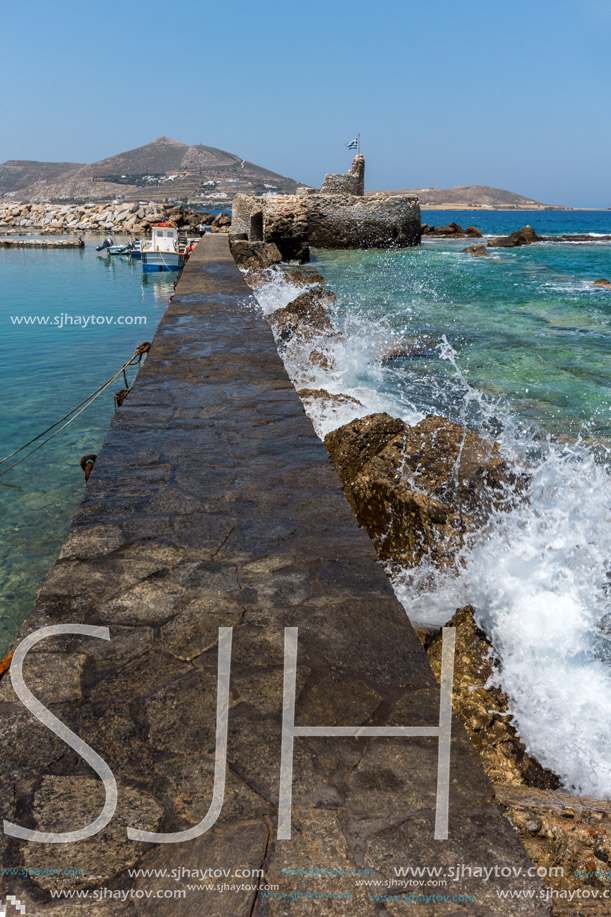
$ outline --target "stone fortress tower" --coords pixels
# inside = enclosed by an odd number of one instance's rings
[[[300,187],[295,195],[267,195],[260,197],[239,194],[234,197],[231,238],[255,241],[275,242],[286,260],[309,261],[309,247],[344,249],[402,247],[419,245],[421,235],[421,217],[418,197],[411,195],[365,194],[365,158],[358,153],[347,174],[327,174],[319,191],[313,188]]]

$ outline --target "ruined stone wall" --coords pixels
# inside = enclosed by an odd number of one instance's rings
[[[316,194],[304,198],[307,209],[308,241],[311,246],[327,248],[371,248],[393,246],[407,246],[419,244],[421,235],[421,218],[418,198],[407,195],[401,196],[377,195],[365,198],[352,195],[337,195]]]
[[[282,195],[268,198],[263,201],[263,225],[264,241],[273,242],[277,245],[285,260],[308,260],[308,231],[307,202],[313,195],[306,197],[295,195]]]
[[[262,213],[262,200],[253,196],[244,194],[237,194],[234,199],[232,205],[232,215],[231,234],[247,234],[250,240],[251,226],[251,219],[258,213]]]
[[[360,154],[354,157],[351,168],[347,174],[327,174],[320,190],[321,194],[350,194],[360,196],[364,196],[365,180],[365,161],[363,156]]]
[[[320,190],[321,194],[348,194],[357,195],[359,184],[357,176],[350,174],[327,174]]]

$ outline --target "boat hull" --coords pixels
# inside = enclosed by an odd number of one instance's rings
[[[154,252],[141,252],[141,256],[143,271],[151,272],[154,271],[177,271],[181,270],[185,262],[185,257],[182,253],[168,252]]]

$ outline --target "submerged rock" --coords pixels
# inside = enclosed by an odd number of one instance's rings
[[[418,336],[418,337],[398,339],[385,346],[381,351],[379,358],[382,362],[391,362],[397,359],[415,357],[427,356],[435,353],[438,341],[432,337]]]
[[[374,414],[351,422],[328,434],[324,441],[338,472],[348,499],[360,523],[375,542],[380,558],[402,567],[418,565],[425,557],[441,567],[453,563],[466,533],[484,522],[493,509],[501,505],[521,488],[524,482],[514,474],[500,453],[498,443],[491,444],[469,430],[442,417],[430,416],[412,427],[387,414]]]
[[[488,242],[488,247],[517,247],[542,241],[542,237],[539,237],[530,225],[528,225],[504,237],[498,237],[493,239]]]
[[[468,253],[475,257],[489,256],[486,246],[482,244],[473,244],[469,246],[462,250],[462,253]]]
[[[559,779],[528,754],[513,725],[508,709],[507,697],[498,686],[490,683],[495,669],[493,650],[483,631],[476,626],[473,607],[467,606],[458,610],[447,625],[455,628],[456,647],[453,698],[454,711],[462,721],[488,775],[493,782],[508,785],[524,785],[549,789],[559,786]],[[424,641],[436,679],[440,680],[442,639],[440,633]]]

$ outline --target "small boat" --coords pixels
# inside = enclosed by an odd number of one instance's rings
[[[124,255],[128,256],[131,255],[132,249],[132,242],[126,244],[109,246],[107,250],[108,254],[112,256],[117,255]]]
[[[119,255],[128,256],[140,257],[140,244],[139,240],[131,241],[127,243],[115,244],[111,237],[107,237],[102,244],[96,248],[96,251],[101,252],[106,255],[113,256]]]
[[[179,236],[177,226],[170,222],[162,222],[152,226],[152,239],[140,246],[143,271],[176,271],[181,270],[188,256],[183,245],[179,241]]]

